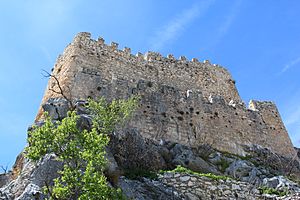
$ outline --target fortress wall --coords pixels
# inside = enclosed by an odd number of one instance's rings
[[[114,76],[114,78],[130,80],[135,81],[135,79],[145,79],[166,84],[171,86],[175,85],[182,90],[186,90],[193,89],[202,91],[203,95],[207,98],[211,95],[219,95],[224,97],[226,101],[233,100],[239,102],[241,101],[233,80],[230,74],[226,69],[216,65],[215,66],[206,61],[203,63],[198,62],[196,58],[192,61],[188,61],[182,55],[178,61],[171,55],[166,58],[157,53],[149,52],[144,55],[139,53],[135,56],[130,53],[130,49],[118,50],[116,42],[109,45],[104,44],[102,37],[97,41],[91,39],[89,34],[85,33],[77,35],[72,44],[75,48],[80,49],[78,56],[78,62],[82,62],[80,67],[83,72],[86,68],[96,72],[101,70],[102,76],[108,78]]]
[[[171,56],[165,58],[156,53],[140,54],[136,56],[130,54],[130,49],[126,48],[122,51],[117,49],[117,44],[113,43],[109,46],[105,45],[103,39],[96,41],[90,39],[90,33],[80,33],[59,58],[54,68],[53,74],[57,77],[67,93],[73,100],[93,97],[104,96],[109,99],[118,98],[126,98],[137,93],[142,97],[140,106],[129,125],[140,130],[145,137],[160,140],[168,140],[196,147],[201,144],[208,143],[218,150],[244,155],[243,145],[257,144],[266,147],[279,154],[291,157],[295,154],[292,144],[275,105],[269,102],[252,101],[248,110],[241,101],[231,77],[228,71],[221,67],[199,62],[195,59],[187,62],[182,56],[180,60],[176,60]],[[43,104],[47,99],[60,96],[48,89],[57,87],[54,80],[50,79],[43,100]],[[42,112],[41,108],[37,119],[39,119]]]

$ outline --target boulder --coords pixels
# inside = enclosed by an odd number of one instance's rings
[[[296,193],[294,192],[300,193],[300,187],[294,182],[288,179],[283,176],[274,176],[276,177],[268,178],[263,179],[263,184],[261,185],[268,187],[268,188],[272,188],[280,191],[284,191],[287,190],[291,192]]]
[[[56,160],[56,156],[52,154],[47,154],[41,160],[36,163],[28,160],[27,158],[23,159],[23,163],[22,168],[19,173],[15,180],[11,181],[10,183],[6,185],[2,188],[0,188],[0,198],[7,199],[18,199],[22,200],[29,199],[34,199],[40,196],[40,190],[46,183],[50,185],[53,181],[58,175],[57,171],[62,168],[62,163]]]
[[[66,117],[69,110],[69,103],[66,99],[62,98],[50,98],[46,103],[42,105],[44,112],[47,112],[50,117],[54,120],[60,120]]]
[[[138,130],[130,128],[115,132],[110,135],[111,139],[108,147],[113,155],[118,164],[121,168],[128,169],[135,169],[154,170],[165,169],[167,168],[167,164],[163,157],[160,153],[161,147],[153,141],[142,137]]]
[[[177,144],[170,150],[172,157],[172,164],[175,166],[180,165],[182,166],[190,169],[197,172],[207,173],[211,173],[220,174],[216,168],[216,167],[209,163],[205,161],[205,160],[198,156],[196,156],[191,148],[181,144]]]

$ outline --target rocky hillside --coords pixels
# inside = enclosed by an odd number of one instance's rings
[[[154,199],[188,199],[192,200],[203,199],[300,199],[300,189],[299,184],[300,171],[299,158],[292,159],[283,157],[257,145],[244,146],[247,151],[246,157],[218,151],[208,145],[201,145],[195,148],[166,140],[157,141],[143,137],[137,129],[129,127],[115,132],[110,135],[110,143],[106,150],[109,163],[105,174],[111,187],[119,187],[129,199],[147,200]],[[57,171],[62,167],[53,154],[49,154],[37,163],[30,161],[21,153],[18,157],[12,171],[0,175],[0,199],[5,200],[17,199],[21,200],[38,199],[45,199],[40,189],[46,184],[51,184],[53,179],[58,176]],[[59,98],[48,101],[43,107],[54,120],[61,120],[68,110],[64,99]],[[84,102],[76,102],[76,109],[80,117],[78,125],[85,129],[91,126],[90,117],[83,106]],[[41,126],[42,122],[37,122],[36,126]]]

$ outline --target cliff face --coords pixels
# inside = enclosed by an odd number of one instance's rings
[[[243,105],[230,73],[218,65],[213,65],[206,61],[202,63],[195,59],[188,61],[182,55],[178,61],[170,54],[166,59],[157,53],[149,52],[143,56],[140,52],[135,56],[131,54],[130,49],[119,50],[117,42],[107,46],[102,38],[95,40],[91,39],[89,33],[79,33],[58,59],[53,70],[53,76],[57,77],[61,87],[67,97],[74,102],[92,97],[104,96],[108,99],[117,98],[124,98],[136,94],[142,97],[140,106],[129,126],[137,128],[143,136],[157,140],[169,140],[193,147],[206,143],[217,149],[241,155],[245,155],[244,146],[255,144],[266,147],[279,154],[289,157],[295,157],[295,151],[275,104],[271,102],[265,102],[251,101],[248,109]],[[51,98],[60,97],[57,81],[50,78],[42,103],[46,103]],[[37,116],[37,120],[41,118],[42,106]]]

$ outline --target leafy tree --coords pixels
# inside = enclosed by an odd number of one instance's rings
[[[110,104],[103,99],[97,101],[89,100],[87,107],[92,117],[92,130],[81,130],[78,126],[79,117],[74,110],[69,112],[67,117],[60,121],[53,122],[49,116],[45,112],[45,122],[43,126],[35,128],[29,132],[28,141],[29,145],[26,149],[26,156],[30,159],[36,161],[40,159],[48,153],[54,153],[63,164],[63,169],[59,171],[60,177],[53,180],[55,185],[44,188],[45,192],[49,194],[50,199],[59,199],[63,200],[72,199],[88,200],[115,199],[123,199],[121,191],[112,188],[107,185],[106,177],[102,174],[108,161],[105,158],[105,148],[109,142],[108,134],[112,132],[117,126],[123,124],[131,115],[137,104],[138,98],[134,97],[127,100],[113,100]]]

